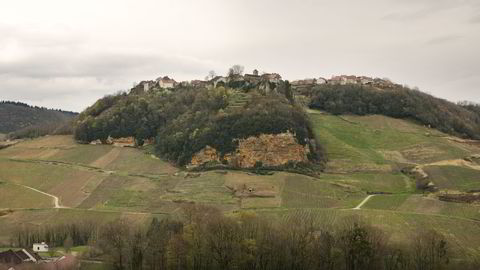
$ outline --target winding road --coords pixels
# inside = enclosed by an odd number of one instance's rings
[[[28,189],[35,191],[42,194],[53,198],[54,200],[54,208],[66,208],[68,207],[61,206],[59,203],[59,199],[58,197],[48,193],[46,193],[35,188],[24,185],[19,185],[21,186]]]

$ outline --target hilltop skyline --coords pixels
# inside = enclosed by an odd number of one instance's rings
[[[205,78],[210,70],[215,70],[217,74],[224,75],[232,64],[242,64],[248,73],[254,69],[281,74],[284,79],[290,80],[347,74],[363,75],[390,79],[396,83],[405,84],[436,96],[453,101],[467,100],[480,103],[480,55],[476,52],[480,44],[480,3],[471,0],[445,1],[425,0],[421,1],[371,0],[366,3],[352,3],[348,1],[254,1],[228,2],[215,0],[203,1],[114,1],[66,3],[62,1],[24,1],[5,3],[0,12],[0,99],[20,101],[35,105],[67,110],[80,111],[104,95],[131,88],[134,82],[166,75],[179,81]]]

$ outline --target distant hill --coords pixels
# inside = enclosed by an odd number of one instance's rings
[[[4,101],[0,101],[0,133],[8,133],[16,131],[35,125],[43,125],[55,123],[56,124],[67,122],[77,115],[77,113],[73,112],[59,110],[49,109],[43,107],[31,106],[27,104],[19,102]]]

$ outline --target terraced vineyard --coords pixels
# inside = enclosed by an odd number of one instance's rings
[[[243,107],[247,104],[250,99],[251,98],[249,94],[238,91],[234,91],[229,98],[229,103],[227,108],[226,109],[227,112],[230,112]]]
[[[148,148],[140,149],[115,147],[106,145],[83,145],[75,143],[70,136],[49,136],[16,144],[0,151],[0,245],[7,243],[12,232],[21,224],[46,224],[57,222],[91,221],[103,223],[122,216],[138,223],[149,222],[153,216],[160,217],[178,216],[181,203],[199,203],[215,206],[230,214],[242,211],[251,211],[278,218],[307,215],[332,226],[348,219],[361,219],[383,229],[391,242],[407,242],[415,230],[426,227],[436,229],[450,240],[456,256],[480,256],[480,205],[440,202],[434,194],[424,195],[417,191],[415,181],[400,171],[406,166],[421,166],[435,184],[444,192],[455,190],[466,191],[480,188],[480,171],[475,169],[474,163],[444,162],[461,159],[480,152],[480,148],[451,140],[444,134],[410,122],[381,116],[335,116],[312,111],[310,115],[317,138],[326,148],[329,158],[326,172],[315,178],[303,175],[280,172],[267,176],[256,175],[240,171],[210,171],[198,173],[188,173],[150,154]],[[34,188],[57,197],[62,208],[55,210],[52,198],[22,186]],[[249,98],[238,93],[230,109],[241,106]],[[367,192],[386,193],[373,196],[357,210],[353,210],[367,197]]]

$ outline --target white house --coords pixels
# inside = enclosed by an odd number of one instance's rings
[[[147,92],[148,91],[150,86],[149,83],[150,82],[146,82],[142,85],[144,86],[144,91]]]
[[[33,246],[33,251],[36,252],[48,252],[49,248],[49,246],[44,242],[40,242],[42,243],[34,243]]]
[[[176,85],[177,84],[175,80],[172,79],[167,76],[163,77],[164,78],[160,77],[156,79],[158,80],[156,80],[161,88],[167,89],[174,88]]]

